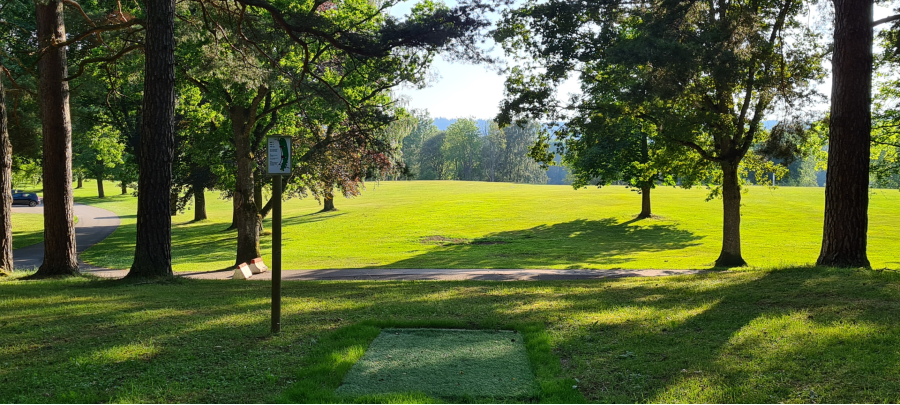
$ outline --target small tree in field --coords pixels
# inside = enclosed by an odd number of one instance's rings
[[[481,164],[480,166],[481,143],[480,131],[476,123],[469,119],[460,119],[448,127],[441,150],[444,162],[444,177],[453,180],[480,180]]]
[[[98,125],[91,130],[76,136],[73,145],[74,158],[73,165],[88,174],[89,177],[96,180],[98,189],[98,198],[105,198],[104,182],[114,171],[116,167],[124,164],[123,156],[125,149],[125,145],[121,143],[121,137],[118,131],[108,125]]]

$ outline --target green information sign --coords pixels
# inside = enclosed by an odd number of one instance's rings
[[[267,139],[267,174],[272,175],[287,175],[291,173],[291,137],[285,136],[269,136]]]

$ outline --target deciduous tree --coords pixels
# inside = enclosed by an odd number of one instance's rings
[[[608,1],[530,3],[507,14],[495,35],[513,54],[517,48],[536,61],[513,70],[507,85],[508,98],[503,102],[500,120],[507,123],[524,116],[563,118],[567,112],[589,116],[595,100],[622,104],[634,111],[633,115],[653,124],[655,133],[716,166],[719,172],[716,178],[723,201],[723,244],[716,266],[744,266],[740,243],[741,165],[753,145],[764,133],[761,123],[765,114],[779,102],[798,108],[797,101],[809,96],[810,83],[821,77],[820,58],[824,52],[816,47],[816,37],[797,20],[804,9],[800,0],[742,1],[693,1],[653,0],[640,2]],[[575,70],[583,72],[580,78],[587,97],[559,107],[553,98],[553,89]]]

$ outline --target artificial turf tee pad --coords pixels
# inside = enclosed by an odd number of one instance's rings
[[[361,395],[412,392],[420,392],[439,397],[481,397],[508,398],[530,396],[538,392],[521,335],[513,331],[441,329],[384,329],[371,344],[363,356],[350,370],[336,393],[342,395]]]

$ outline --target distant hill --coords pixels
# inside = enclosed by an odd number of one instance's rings
[[[448,126],[457,121],[459,118],[449,118],[439,117],[434,119],[434,123],[437,128],[442,131],[446,130]],[[779,122],[776,120],[768,120],[763,122],[764,129],[770,129]],[[487,123],[491,120],[488,119],[475,119],[480,129]]]
[[[450,119],[450,118],[439,117],[434,119],[434,123],[437,128],[442,131],[446,130],[450,125],[456,122],[459,118],[454,118]],[[476,122],[479,128],[481,128],[485,125],[491,120],[488,119],[475,119]]]

